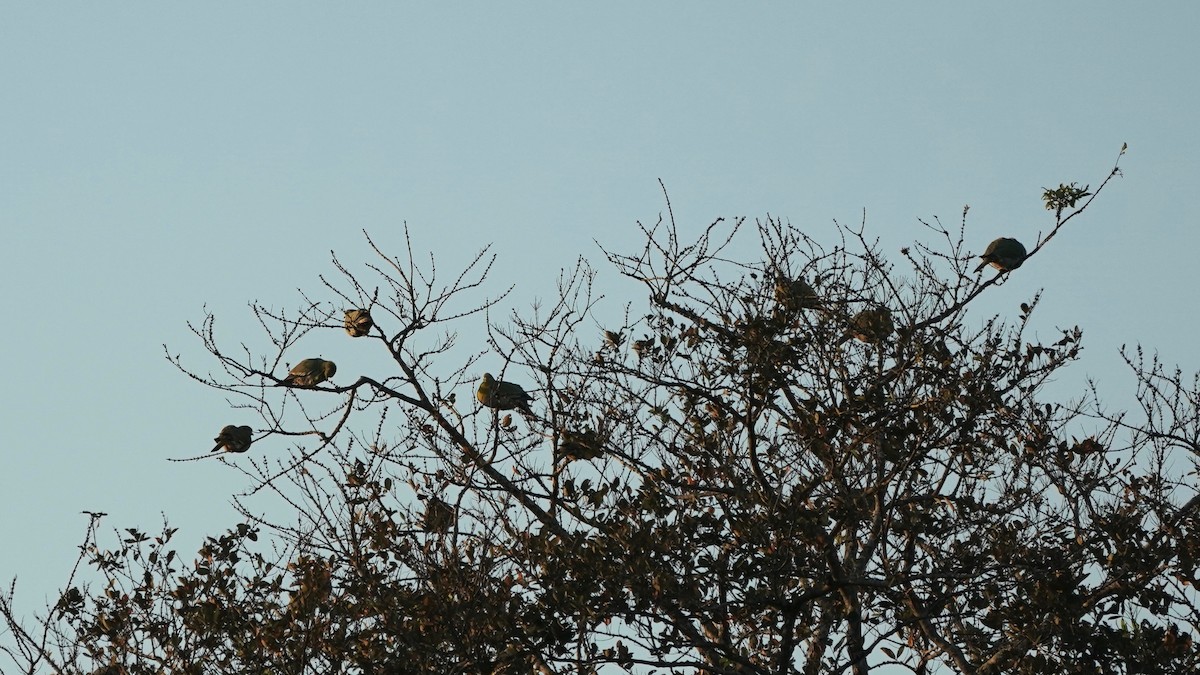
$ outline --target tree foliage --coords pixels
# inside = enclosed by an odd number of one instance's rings
[[[914,243],[892,263],[862,227],[839,226],[836,245],[822,245],[784,221],[717,221],[686,241],[670,216],[642,228],[643,243],[632,252],[601,251],[610,268],[645,287],[645,306],[629,303],[621,326],[602,320],[592,267],[582,261],[562,275],[554,300],[497,322],[490,313],[505,296],[488,283],[493,258],[486,249],[445,284],[432,258],[379,256],[356,273],[334,258],[338,274],[295,317],[252,306],[272,345],[267,353],[221,343],[211,314],[194,331],[221,369],[204,375],[167,354],[192,379],[225,393],[257,429],[252,452],[219,458],[253,483],[236,501],[246,520],[210,539],[190,561],[174,551],[169,525],[156,537],[131,528],[113,549],[99,545],[92,520],[78,573],[44,615],[21,621],[9,593],[0,604],[11,634],[4,647],[17,671],[76,673],[833,673],[844,672],[1095,673],[1194,672],[1197,660],[1197,521],[1183,471],[1200,451],[1199,384],[1130,349],[1140,411],[1114,414],[1091,388],[1075,402],[1046,401],[1044,386],[1080,356],[1082,332],[1070,326],[1043,343],[1028,328],[1039,298],[979,325],[966,314],[976,299],[1004,283],[1005,273],[973,274],[964,213],[958,228],[925,222],[931,242]],[[376,350],[389,358],[388,370],[356,376],[344,365],[334,378],[302,389],[283,380],[305,337],[317,331],[349,332],[344,350]],[[1095,190],[1064,185],[1043,195],[1054,222],[1017,274],[1037,274],[1036,255],[1064,226],[1091,205],[1118,169]],[[474,393],[485,365],[535,397],[518,415],[479,405]],[[747,238],[759,247],[756,260],[732,255]]]

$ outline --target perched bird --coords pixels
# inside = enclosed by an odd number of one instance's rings
[[[290,371],[288,376],[278,386],[313,387],[333,377],[336,372],[336,366],[334,362],[316,358],[309,358],[297,363]]]
[[[436,497],[431,496],[426,501],[426,505],[422,520],[422,525],[426,531],[443,533],[450,530],[454,521],[454,509],[446,502]]]
[[[578,460],[589,460],[599,457],[603,454],[604,439],[597,433],[588,428],[579,431],[563,430],[560,436],[559,445],[555,452],[556,462],[563,460],[567,462]]]
[[[894,324],[889,309],[882,307],[864,309],[849,320],[848,335],[864,342],[878,344],[891,335],[894,330]]]
[[[373,326],[373,321],[367,309],[353,309],[345,311],[345,315],[344,326],[347,333],[352,337],[361,337],[367,335],[370,330]]]
[[[652,355],[654,348],[654,340],[651,338],[646,338],[641,340],[635,340],[632,344],[632,349],[635,353],[639,361],[644,357]]]
[[[795,311],[802,309],[814,309],[820,307],[820,302],[816,292],[810,284],[802,278],[793,281],[781,275],[776,277],[774,287],[774,294],[776,302],[786,310]]]
[[[489,373],[485,373],[482,378],[477,390],[477,398],[481,404],[488,407],[502,410],[517,409],[527,413],[532,413],[527,402],[533,400],[520,385],[497,380]]]
[[[1200,507],[1200,495],[1197,495],[1183,505],[1177,512],[1177,517],[1182,518]]]
[[[248,450],[252,443],[252,428],[248,426],[243,426],[227,425],[221,429],[218,435],[214,440],[217,444],[211,452],[215,452],[223,448],[228,452],[240,453]]]
[[[985,251],[980,257],[982,261],[976,270],[977,273],[989,264],[1002,272],[1008,272],[1020,267],[1027,255],[1025,247],[1015,239],[1002,237],[991,242]]]
[[[616,332],[609,330],[604,330],[603,333],[607,344],[614,348],[619,348],[624,341],[624,337],[623,332]]]

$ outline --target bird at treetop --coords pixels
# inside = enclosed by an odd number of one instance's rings
[[[497,380],[489,373],[484,373],[477,390],[477,399],[485,406],[501,410],[516,409],[531,413],[527,403],[533,398],[527,394],[521,386],[516,384]]]
[[[849,335],[864,342],[878,344],[892,334],[894,330],[894,324],[889,310],[883,307],[864,309],[850,319],[848,330]]]
[[[792,311],[809,308],[817,308],[821,305],[816,292],[810,284],[802,278],[792,280],[780,275],[775,278],[774,295],[776,302],[786,309]]]
[[[989,264],[1002,272],[1009,272],[1021,266],[1027,255],[1025,247],[1015,239],[1002,237],[996,239],[990,243],[984,253],[980,257],[982,261],[976,270],[977,273]]]
[[[641,340],[635,340],[632,344],[632,348],[640,362],[641,358],[651,355],[654,348],[654,340],[651,338],[646,338]]]
[[[373,321],[367,309],[353,309],[345,311],[345,315],[344,326],[347,333],[352,337],[361,337],[367,335],[370,330],[373,326]]]
[[[443,533],[450,530],[454,521],[454,509],[447,502],[432,496],[426,499],[426,506],[422,521],[423,526],[426,531]]]
[[[604,439],[597,433],[588,428],[579,431],[563,430],[559,439],[559,445],[555,452],[556,465],[560,459],[568,462],[579,460],[589,460],[599,457],[603,454]]]
[[[278,386],[313,387],[333,377],[336,372],[336,366],[334,362],[316,358],[309,358],[298,363],[290,370],[289,374]]]
[[[223,448],[228,452],[240,453],[248,450],[252,443],[252,428],[248,426],[243,426],[227,425],[221,429],[218,435],[214,440],[217,444],[211,452],[215,452]]]

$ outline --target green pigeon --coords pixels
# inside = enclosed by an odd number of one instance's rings
[[[980,257],[982,261],[976,270],[976,274],[989,264],[1002,272],[1009,272],[1021,266],[1027,255],[1025,247],[1015,239],[1002,237],[991,242],[985,251]]]
[[[816,292],[808,282],[802,279],[791,280],[783,276],[776,276],[774,287],[774,296],[777,303],[785,309],[791,311],[802,309],[815,309],[821,306]]]
[[[603,452],[604,439],[597,433],[589,429],[579,431],[563,430],[556,453],[556,457],[567,462],[578,460],[590,460],[601,456]]]
[[[310,358],[297,363],[290,371],[288,376],[278,386],[313,387],[333,377],[336,372],[336,366],[334,362],[316,358]]]
[[[374,324],[369,312],[367,309],[353,309],[345,311],[344,327],[347,333],[352,337],[361,337],[367,335]]]
[[[855,315],[850,319],[848,331],[849,335],[864,342],[878,344],[892,334],[894,330],[894,325],[890,310],[883,307],[877,307],[864,310]]]
[[[426,501],[426,506],[422,521],[422,525],[426,531],[443,533],[450,530],[454,521],[454,510],[448,503],[436,497],[431,496]]]
[[[223,427],[218,435],[214,440],[217,444],[211,452],[215,452],[223,448],[228,452],[240,453],[248,450],[252,443],[252,428],[248,426],[242,426],[228,425]]]
[[[485,406],[501,410],[518,409],[527,413],[531,413],[527,403],[533,398],[528,395],[520,385],[497,380],[489,373],[484,373],[477,390],[477,399]]]
[[[639,361],[643,358],[652,354],[654,349],[654,340],[650,338],[639,340],[635,340],[632,344],[632,349],[635,353]]]

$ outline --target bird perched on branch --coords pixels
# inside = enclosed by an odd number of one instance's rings
[[[590,460],[602,456],[605,439],[601,434],[593,431],[589,427],[578,431],[564,429],[561,433],[558,446],[555,450],[555,464],[564,459],[567,462],[578,460]]]
[[[370,330],[373,326],[373,321],[368,309],[353,309],[345,311],[345,315],[344,326],[347,333],[352,337],[361,337],[367,335]]]
[[[298,363],[290,370],[289,374],[278,386],[313,387],[333,377],[336,372],[336,366],[334,362],[316,358],[309,358]]]
[[[848,335],[864,342],[875,344],[881,343],[894,332],[894,325],[891,313],[887,308],[877,307],[863,310],[850,318],[848,329]]]
[[[645,357],[653,355],[655,348],[655,341],[651,338],[644,338],[646,339],[636,340],[632,343],[632,349],[640,362]]]
[[[528,404],[532,399],[520,385],[503,381],[498,381],[489,373],[484,373],[477,390],[477,398],[482,405],[492,408],[502,410],[517,409],[532,414]]]
[[[252,443],[252,428],[248,426],[243,426],[227,425],[221,429],[218,435],[214,440],[217,444],[211,452],[215,452],[223,448],[228,452],[240,453],[248,450]]]
[[[980,257],[982,261],[976,270],[977,273],[989,264],[1002,272],[1009,272],[1019,267],[1024,261],[1027,255],[1025,247],[1015,239],[1002,237],[996,239],[990,243],[984,253]]]
[[[425,510],[422,520],[423,527],[426,531],[444,533],[450,530],[454,522],[454,509],[446,502],[436,497],[427,497]]]
[[[797,311],[801,309],[813,309],[820,308],[821,304],[817,294],[813,287],[802,278],[791,280],[784,276],[778,275],[775,280],[774,287],[774,296],[776,301],[780,306],[789,311]]]

